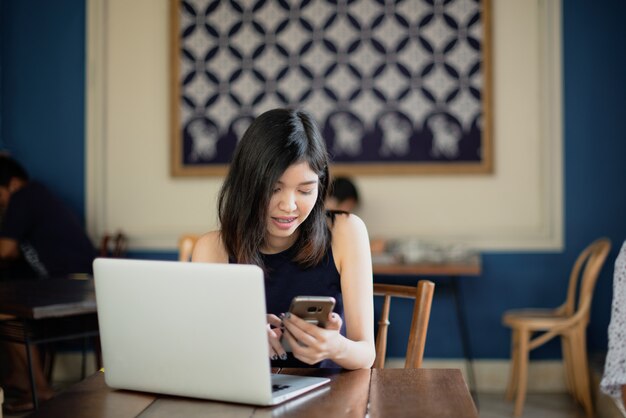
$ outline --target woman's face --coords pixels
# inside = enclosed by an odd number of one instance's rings
[[[297,237],[296,230],[307,218],[311,212],[317,200],[319,179],[316,173],[312,171],[307,161],[289,166],[274,186],[268,209],[267,230],[266,242],[264,250],[270,253],[280,252],[290,247],[295,241]]]

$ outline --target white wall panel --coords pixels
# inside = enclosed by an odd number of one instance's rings
[[[562,151],[560,1],[492,0],[493,48],[494,173],[490,175],[459,175],[363,176],[356,179],[364,201],[359,214],[366,221],[371,236],[400,237],[412,236],[445,241],[463,242],[481,249],[500,250],[523,250],[560,249],[562,245]],[[200,232],[216,228],[216,198],[222,177],[172,178],[169,173],[169,5],[168,0],[89,0],[88,71],[88,182],[88,221],[90,231],[95,238],[104,232],[122,229],[129,235],[132,249],[174,249],[178,235],[187,232]]]

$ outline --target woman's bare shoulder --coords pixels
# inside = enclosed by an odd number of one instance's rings
[[[211,231],[201,236],[195,244],[192,256],[192,261],[197,262],[226,263],[228,262],[228,255],[222,240],[220,231]]]
[[[345,257],[353,257],[356,252],[365,251],[369,251],[369,241],[367,229],[365,223],[357,215],[345,213],[337,214],[331,227],[332,235],[332,245],[335,258],[341,259]]]
[[[335,236],[344,237],[348,237],[362,234],[363,232],[367,233],[365,224],[359,216],[349,213],[335,213],[334,220],[331,225],[331,230],[334,238]]]
[[[357,215],[351,214],[342,214],[335,217],[335,221],[332,227],[332,251],[336,266],[342,278],[342,290],[345,284],[359,282],[362,280],[369,280],[371,285],[371,253],[367,229],[364,222]]]

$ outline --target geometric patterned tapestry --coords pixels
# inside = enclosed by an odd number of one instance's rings
[[[475,0],[173,0],[173,98],[174,174],[217,173],[213,170],[201,171],[207,167],[224,167],[231,159],[234,148],[253,118],[268,109],[279,107],[299,107],[311,112],[318,122],[334,163],[347,173],[367,172],[369,167],[406,167],[469,167],[481,172],[490,171],[490,121],[485,104],[489,83],[485,69],[485,17],[488,2]]]

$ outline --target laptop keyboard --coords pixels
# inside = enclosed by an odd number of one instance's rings
[[[276,392],[286,389],[290,387],[290,385],[273,384],[272,387],[272,391],[273,393]]]

